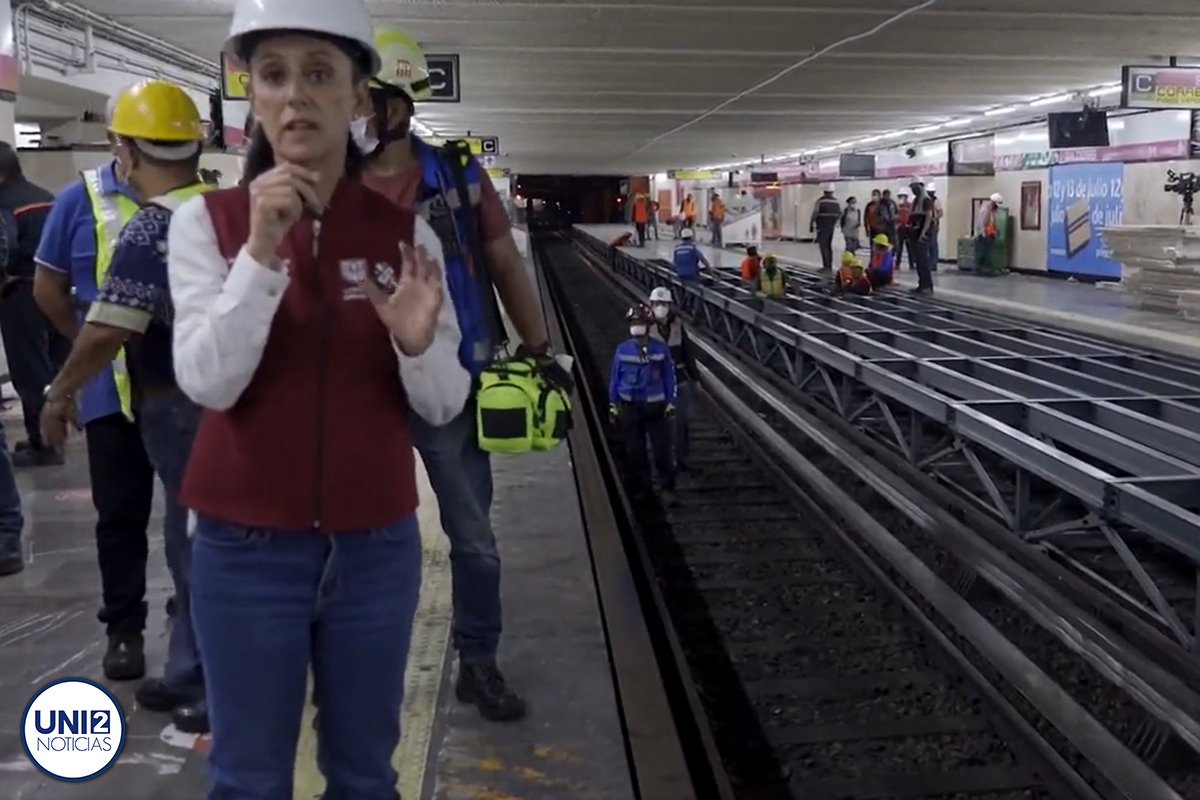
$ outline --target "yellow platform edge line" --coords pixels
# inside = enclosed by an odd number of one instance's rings
[[[452,617],[451,583],[448,541],[441,528],[437,503],[424,466],[417,457],[417,475],[420,503],[418,513],[423,545],[423,567],[419,603],[414,620],[410,650],[405,675],[405,696],[401,714],[402,739],[393,757],[393,765],[399,774],[398,789],[405,800],[415,800],[421,796],[432,739]],[[320,797],[325,787],[316,762],[317,745],[313,722],[316,711],[310,703],[305,710],[298,747],[294,778],[294,800],[313,800]]]

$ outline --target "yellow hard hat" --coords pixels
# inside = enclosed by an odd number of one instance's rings
[[[375,31],[375,46],[380,55],[382,65],[375,78],[378,83],[401,89],[413,102],[427,98],[431,93],[428,64],[420,45],[406,32],[397,28],[382,28]]]
[[[886,246],[890,245],[890,240],[886,234],[881,233],[874,236],[872,241],[877,244]]]
[[[119,96],[113,108],[109,128],[115,134],[132,138],[166,142],[202,142],[206,137],[197,106],[184,90],[177,85],[161,80],[146,80],[128,89]]]
[[[841,260],[842,264],[846,266],[854,265],[857,261],[855,254],[849,251],[845,251],[842,255]]]

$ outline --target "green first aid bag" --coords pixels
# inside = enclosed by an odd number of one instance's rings
[[[508,359],[494,362],[480,373],[477,397],[477,435],[480,448],[489,453],[518,454],[552,449],[564,439],[571,428],[571,409],[569,395],[544,379],[534,362],[528,359]]]

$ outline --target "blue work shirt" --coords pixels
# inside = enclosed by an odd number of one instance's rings
[[[890,278],[894,268],[895,252],[888,250],[880,255],[877,261],[873,256],[872,261],[873,263],[869,266],[868,271]]]
[[[163,207],[152,205],[140,209],[124,227],[115,248],[109,269],[89,310],[88,321],[113,326],[142,336],[127,345],[127,364],[133,385],[160,387],[175,386],[172,350],[172,331],[173,309],[169,288],[167,261],[167,239],[172,213]]]
[[[678,277],[683,280],[690,280],[698,278],[701,263],[706,267],[711,266],[705,256],[693,242],[681,242],[675,246],[672,260]]]
[[[45,223],[35,259],[39,266],[71,276],[77,302],[85,306],[95,300],[98,290],[96,283],[96,221],[83,179],[68,186],[58,195]],[[82,424],[107,416],[121,413],[120,403],[110,365],[83,387],[79,394],[78,417]],[[101,189],[107,193],[119,193],[137,201],[131,189],[116,178],[113,162],[100,169]],[[83,321],[87,308],[79,311],[79,321]]]
[[[639,404],[662,403],[675,403],[677,395],[676,375],[669,347],[658,339],[648,338],[643,346],[637,339],[629,339],[619,345],[614,355],[609,390],[609,404],[628,403]]]

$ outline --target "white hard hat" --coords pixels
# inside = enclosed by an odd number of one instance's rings
[[[229,35],[223,48],[224,52],[237,57],[241,39],[246,35],[262,31],[299,31],[338,37],[352,41],[362,46],[371,59],[368,72],[372,76],[380,70],[381,60],[375,44],[371,22],[364,0],[343,0],[337,3],[326,0],[237,0]]]
[[[835,192],[835,187],[834,183],[830,182],[822,183],[821,189],[825,192]]]
[[[935,182],[931,180],[927,182],[926,181],[925,186],[926,192],[933,192],[937,191]]]
[[[910,186],[919,185],[925,185],[925,179],[920,176],[914,176],[909,179],[908,183]]]
[[[990,197],[991,202],[998,204],[1002,204],[1003,200],[1002,195],[998,193],[993,193]]]
[[[684,228],[681,232],[681,238],[685,240],[692,239],[694,235],[694,231],[689,228]]]
[[[673,297],[669,288],[661,286],[653,289],[649,297],[649,303],[673,303]]]

